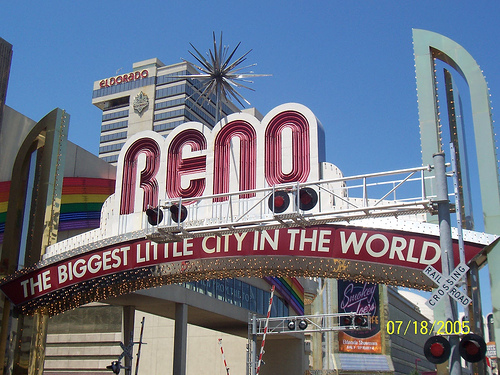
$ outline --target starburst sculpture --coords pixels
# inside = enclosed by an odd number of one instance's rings
[[[243,83],[254,83],[248,78],[267,76],[271,76],[268,74],[256,74],[252,72],[246,73],[242,71],[256,65],[240,66],[246,60],[247,56],[252,50],[250,50],[232,62],[234,56],[241,42],[230,52],[229,47],[222,45],[222,33],[221,31],[219,46],[217,46],[215,33],[213,33],[213,51],[209,50],[206,58],[190,43],[195,52],[188,51],[196,60],[199,64],[195,64],[182,59],[197,68],[200,73],[192,75],[186,76],[186,78],[196,78],[200,80],[203,88],[200,98],[206,99],[213,95],[216,97],[216,124],[220,118],[220,101],[228,102],[231,97],[244,107],[242,101],[249,105],[251,103],[243,97],[236,89],[243,88],[255,91]]]

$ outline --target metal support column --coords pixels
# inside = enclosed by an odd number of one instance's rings
[[[187,342],[187,327],[188,307],[186,304],[176,303],[175,308],[175,320],[174,343],[174,352],[173,371],[173,375],[185,375],[186,373]]]
[[[448,196],[448,191],[445,162],[445,157],[444,153],[437,153],[433,155],[435,172],[436,194],[437,196],[435,202],[438,207],[438,215],[440,236],[440,240],[442,268],[443,277],[447,277],[454,268],[454,263],[453,246],[451,232],[450,206]],[[458,349],[459,340],[457,336],[450,336],[448,339],[451,346],[451,352],[449,362],[449,375],[462,375],[460,355]],[[444,297],[445,311],[445,318],[453,322],[458,320],[458,315],[456,303],[448,296]]]
[[[134,332],[135,312],[135,306],[123,306],[123,343],[127,348],[132,340],[133,343]],[[124,365],[127,369],[125,371],[126,375],[130,375],[132,367],[132,358],[126,355],[124,357]]]

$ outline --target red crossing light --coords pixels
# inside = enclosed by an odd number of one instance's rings
[[[169,210],[171,214],[172,221],[179,223],[183,222],[187,217],[188,212],[187,211],[186,207],[183,205],[180,206],[180,210],[178,205],[176,204],[172,204],[174,205],[170,206]]]
[[[363,327],[367,327],[368,325],[368,320],[366,316],[360,315],[356,315],[354,321],[356,326]]]
[[[310,210],[315,207],[318,201],[318,196],[315,190],[311,188],[307,187],[299,190],[299,208],[304,211],[306,211]]]
[[[163,219],[163,214],[162,210],[158,207],[154,207],[156,208],[147,208],[146,213],[149,224],[155,226],[159,224]]]
[[[341,318],[341,325],[344,326],[352,326],[353,321],[352,316],[344,316],[342,317]]]
[[[485,358],[487,350],[486,344],[483,338],[475,334],[471,333],[464,336],[461,340],[459,346],[459,352],[463,359],[469,362],[478,362]]]
[[[428,361],[435,364],[445,363],[449,358],[451,350],[450,344],[448,340],[442,336],[433,336],[428,339],[424,345],[424,354]]]
[[[268,204],[269,209],[275,213],[283,213],[288,208],[290,201],[289,195],[284,191],[276,191],[269,197]]]

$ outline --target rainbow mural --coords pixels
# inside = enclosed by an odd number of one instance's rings
[[[94,229],[99,227],[101,209],[104,202],[110,195],[114,193],[115,183],[114,179],[67,177],[63,179],[62,200],[59,225],[59,231]],[[9,195],[10,185],[10,181],[0,182],[0,242],[3,242]]]
[[[303,287],[297,279],[292,277],[266,277],[263,279],[271,285],[275,285],[276,290],[291,307],[296,311],[298,315],[304,315],[304,291]]]
[[[115,185],[115,179],[85,178],[64,178],[62,193],[62,201],[59,226],[59,231],[64,231],[78,229],[91,229],[99,227],[101,209],[104,202],[110,195],[114,193]]]
[[[0,243],[4,242],[3,241],[7,211],[10,186],[11,185],[10,181],[5,181],[7,182],[0,182]]]

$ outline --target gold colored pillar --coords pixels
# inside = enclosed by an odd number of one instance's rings
[[[25,267],[31,266],[40,261],[47,247],[57,241],[57,237],[62,189],[69,119],[69,115],[63,110],[55,109],[38,122],[27,135],[17,154],[13,167],[4,238],[1,257],[1,278],[8,276]],[[41,308],[32,318],[23,315],[3,297],[4,305],[0,336],[0,360],[3,374],[26,375],[43,374],[43,367],[48,317]]]

